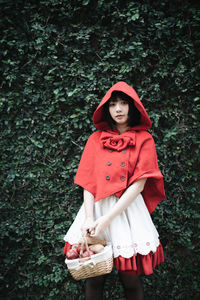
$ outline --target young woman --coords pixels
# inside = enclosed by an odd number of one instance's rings
[[[93,122],[98,130],[91,135],[88,140],[82,155],[74,182],[83,188],[84,201],[72,225],[64,238],[66,243],[64,253],[69,249],[71,245],[78,242],[83,234],[102,238],[112,243],[115,267],[119,271],[119,275],[125,290],[126,298],[143,300],[143,290],[139,275],[144,274],[148,275],[153,273],[153,269],[164,260],[163,250],[160,242],[158,233],[153,223],[150,215],[154,210],[159,202],[165,198],[163,178],[158,166],[157,157],[153,138],[147,131],[151,126],[151,122],[135,90],[124,82],[118,82],[106,93],[93,115]],[[102,299],[105,276],[86,279],[86,300]]]

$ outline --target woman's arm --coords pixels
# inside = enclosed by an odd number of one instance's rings
[[[105,215],[97,219],[94,223],[92,230],[90,228],[91,236],[95,237],[105,230],[105,229],[115,217],[123,212],[137,197],[143,190],[145,184],[147,179],[146,178],[135,182],[126,189],[126,190],[115,205],[112,210]]]
[[[147,179],[146,178],[138,181],[137,181],[128,187],[119,200],[115,205],[112,211],[108,213],[109,220],[112,221],[112,219],[118,215],[126,209],[137,197],[143,190],[145,184]]]
[[[92,219],[93,221],[94,215],[94,196],[88,191],[84,189],[83,192],[84,203],[85,213],[86,219]]]
[[[81,228],[82,234],[84,236],[88,235],[89,231],[89,230],[94,223],[94,196],[88,191],[84,189],[83,192],[84,203],[85,215],[85,220]]]

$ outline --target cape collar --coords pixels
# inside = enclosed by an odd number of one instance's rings
[[[101,142],[103,147],[106,148],[118,151],[121,151],[129,146],[133,147],[134,145],[135,147],[135,131],[130,129],[125,132],[126,133],[120,134],[116,129],[112,131],[110,130],[106,131],[102,131],[100,138],[100,142]]]

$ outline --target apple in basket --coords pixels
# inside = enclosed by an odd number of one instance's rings
[[[71,249],[75,249],[78,253],[80,253],[81,247],[82,246],[78,243],[74,244],[73,244]],[[85,250],[85,249],[84,248],[84,250]]]
[[[71,250],[67,251],[66,255],[67,259],[75,259],[79,257],[79,254],[76,249],[69,249]]]
[[[81,258],[91,257],[89,256],[94,255],[94,252],[91,250],[87,251],[84,251],[81,256]]]

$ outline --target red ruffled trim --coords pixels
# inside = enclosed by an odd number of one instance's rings
[[[124,272],[130,275],[140,275],[142,274],[149,275],[153,273],[153,268],[154,268],[161,263],[164,262],[164,256],[163,249],[161,244],[161,242],[157,248],[155,253],[151,252],[149,254],[145,255],[137,254],[137,255],[130,258],[125,258],[121,256],[114,258],[114,262],[117,270]]]
[[[140,275],[142,274],[149,275],[153,273],[153,269],[158,265],[163,262],[164,262],[164,256],[163,249],[161,244],[161,242],[157,248],[155,253],[151,252],[149,254],[145,255],[137,254],[137,255],[130,258],[125,258],[121,256],[114,258],[114,262],[115,266],[118,271],[123,272],[130,275]],[[63,252],[66,256],[67,250],[71,249],[71,245],[67,242],[65,242],[64,250]]]

